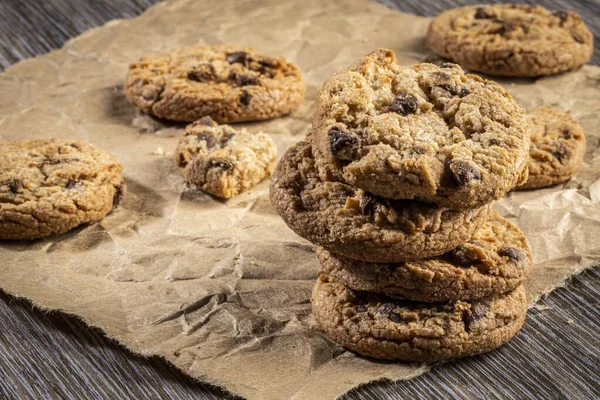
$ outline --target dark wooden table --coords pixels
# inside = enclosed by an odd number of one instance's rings
[[[491,353],[438,365],[429,373],[409,381],[373,383],[354,390],[347,395],[347,399],[414,398],[424,399],[461,398],[600,399],[600,268],[595,267],[573,278],[566,287],[558,289],[540,301],[540,308],[532,310],[520,334],[505,346]],[[144,358],[134,355],[108,339],[98,330],[89,328],[77,318],[60,313],[46,313],[34,308],[27,301],[16,299],[0,291],[0,399],[158,399],[216,399],[230,396],[218,389],[196,381],[173,368],[159,358]],[[21,0],[0,0],[0,70],[19,60],[44,53],[60,46],[68,39],[114,18],[125,18],[137,15],[158,0],[63,0],[43,1]],[[600,0],[570,2],[563,0],[545,0],[536,2],[552,9],[571,9],[580,13],[595,35],[596,51],[591,63],[600,65]],[[377,0],[392,8],[421,15],[434,15],[450,7],[483,2],[470,0]]]

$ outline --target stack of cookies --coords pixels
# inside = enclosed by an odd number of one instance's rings
[[[518,332],[526,315],[526,296],[522,285],[533,266],[531,252],[523,233],[507,220],[491,211],[491,202],[526,181],[530,136],[524,112],[500,85],[466,73],[456,64],[399,66],[392,51],[380,48],[327,80],[318,95],[312,129],[305,140],[289,148],[275,169],[270,190],[271,202],[291,229],[317,246],[317,254],[322,270],[312,296],[314,318],[321,329],[335,342],[364,355],[386,359],[430,361],[481,353],[502,345]]]

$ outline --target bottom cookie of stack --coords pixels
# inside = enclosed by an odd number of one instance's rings
[[[510,292],[493,297],[472,301],[456,301],[444,303],[423,303],[394,299],[381,294],[353,290],[323,274],[319,278],[312,292],[313,315],[318,325],[332,340],[349,349],[366,356],[384,359],[429,362],[477,354],[495,349],[515,336],[524,322],[527,308],[526,294],[522,285]]]

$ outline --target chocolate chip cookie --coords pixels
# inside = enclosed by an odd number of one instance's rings
[[[343,284],[351,289],[382,293],[392,297],[424,302],[438,302],[458,300],[474,300],[493,296],[510,291],[523,284],[532,268],[532,256],[530,248],[523,233],[515,226],[495,212],[474,234],[469,241],[439,257],[403,263],[389,264],[368,263],[349,259],[318,247],[317,256],[325,274],[332,280]]]
[[[516,335],[523,324],[527,308],[526,294],[523,285],[504,295],[471,302],[461,301],[446,303],[418,303],[393,299],[373,293],[354,291],[338,283],[330,282],[326,276],[321,276],[313,290],[312,299],[313,314],[317,324],[332,340],[347,348],[363,355],[383,359],[428,362],[477,354],[495,349]]]
[[[570,11],[557,11],[551,12],[540,6],[519,4],[490,5],[468,6],[447,11],[434,18],[430,25],[427,35],[427,45],[439,55],[458,63],[467,69],[494,75],[528,77],[552,74],[569,70],[584,64],[590,60],[593,52],[593,36],[579,15]]]
[[[469,240],[475,230],[485,222],[490,212],[490,205],[463,211],[458,211],[414,201],[384,199],[341,182],[320,180],[309,144],[300,141],[288,150],[278,164],[272,178],[270,193],[271,203],[289,227],[302,237],[331,251],[355,259],[371,262],[400,262],[436,256],[444,253]]]
[[[586,140],[582,128],[570,114],[562,112],[552,107],[541,107],[530,111],[527,116],[531,132],[531,142],[528,181],[516,189],[527,189],[544,187],[566,181],[578,170],[583,160],[586,146]]]
[[[481,206],[501,197],[514,187],[525,182],[530,137],[523,111],[500,85],[473,75],[466,75],[458,65],[445,63],[441,67],[431,64],[418,64],[411,67],[402,67],[397,64],[394,53],[386,49],[379,49],[361,59],[344,71],[335,75],[326,82],[317,97],[312,133],[314,154],[321,176],[326,180],[341,180],[381,197],[395,199],[417,199],[455,209],[469,209]]]
[[[194,121],[207,116],[220,123],[260,120],[276,117],[290,112],[301,104],[304,94],[304,85],[302,76],[298,68],[284,59],[271,57],[260,53],[253,49],[228,46],[206,46],[180,49],[167,54],[150,55],[129,66],[126,82],[125,92],[129,100],[143,112],[167,119],[181,121]]]
[[[254,186],[272,173],[275,165],[277,150],[276,145],[269,135],[263,133],[251,134],[245,129],[237,130],[228,125],[219,125],[209,117],[204,117],[199,120],[187,126],[179,141],[175,154],[175,160],[178,167],[182,168],[182,172],[186,181],[196,185],[202,190],[215,196],[223,198],[230,198]]]
[[[123,195],[125,187],[121,173],[122,166],[104,151],[84,142],[72,140],[52,139],[42,139],[0,143],[0,239],[32,239],[65,232],[82,224],[98,221],[117,206]]]

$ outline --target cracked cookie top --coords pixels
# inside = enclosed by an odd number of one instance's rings
[[[100,220],[114,207],[118,205],[125,188],[121,172],[123,167],[107,153],[85,142],[73,140],[49,139],[0,143],[0,239],[30,239],[67,231],[81,224]]]
[[[289,227],[302,237],[335,253],[342,254],[350,258],[371,262],[398,262],[418,259],[440,255],[469,240],[475,230],[485,222],[490,212],[489,205],[469,210],[459,211],[415,201],[383,199],[339,181],[323,181],[317,172],[310,145],[304,142],[300,142],[289,148],[276,167],[272,179],[270,191],[271,203]]]
[[[340,180],[385,198],[398,199],[414,199],[435,203],[456,209],[467,209],[481,206],[501,197],[514,187],[524,182],[527,176],[526,168],[529,148],[529,134],[523,111],[500,85],[473,75],[466,75],[458,65],[448,63],[438,66],[431,64],[418,64],[408,68],[399,66],[392,50],[380,49],[362,58],[345,70],[331,77],[317,95],[315,116],[311,135],[315,158],[321,175],[326,180]]]
[[[472,300],[493,296],[510,291],[523,284],[531,270],[533,264],[531,250],[523,233],[515,226],[495,212],[473,235],[469,240],[442,256],[404,263],[382,264],[361,262],[336,255],[321,248],[317,248],[317,256],[325,274],[332,280],[342,283],[351,289],[382,293],[392,297],[427,302],[438,302],[456,300]]]
[[[314,288],[311,299],[313,314],[318,326],[334,341],[358,353],[376,358],[418,361],[434,361],[475,354],[491,350],[506,342],[518,332],[525,318],[527,306],[525,290],[520,286],[507,294],[475,301],[459,301],[443,303],[423,303],[393,299],[379,294],[352,290],[321,275]]]
[[[467,69],[495,75],[527,77],[552,74],[568,70],[586,63],[590,59],[593,52],[593,36],[579,15],[570,11],[557,11],[551,12],[540,6],[517,4],[491,5],[470,6],[448,10],[432,20],[427,36],[427,44],[435,53],[460,64]]]
[[[219,125],[208,116],[203,118],[187,126],[179,140],[175,155],[175,162],[181,169],[186,181],[196,185],[202,190],[222,198],[230,198],[252,187],[270,175],[274,169],[277,151],[276,145],[269,135],[264,133],[252,134],[245,129],[235,129],[228,125]]]
[[[583,160],[586,146],[586,141],[584,133],[578,122],[568,113],[563,112],[551,107],[539,107],[528,112],[527,117],[531,132],[531,142],[529,166],[529,176],[527,182],[517,189],[527,189],[543,187],[559,183],[568,180],[579,168]]]
[[[304,95],[304,84],[299,68],[283,59],[267,56],[253,49],[228,46],[205,46],[180,49],[166,54],[151,55],[131,64],[127,75],[125,92],[130,101],[144,112],[162,118],[181,121],[194,121],[207,116],[220,123],[260,120],[271,118],[288,113],[300,105]]]

